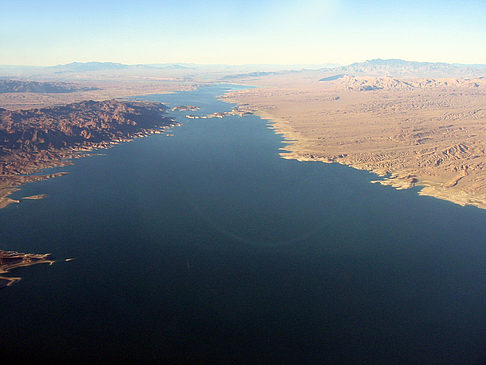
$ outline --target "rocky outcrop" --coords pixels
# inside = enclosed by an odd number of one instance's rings
[[[143,129],[148,129],[168,123],[168,119],[162,114],[166,111],[166,107],[160,104],[133,102],[122,102],[114,100],[100,102],[88,101],[50,108],[36,109],[16,111],[0,110],[0,155],[13,151],[36,152],[51,149],[60,149],[88,143],[95,143],[112,140],[118,138],[126,138]]]
[[[54,177],[60,175],[29,175],[40,169],[50,167],[63,166],[69,163],[68,159],[81,157],[80,153],[95,149],[108,147],[112,144],[155,133],[159,133],[173,124],[173,120],[166,115],[167,107],[159,103],[118,101],[112,100],[98,102],[87,101],[49,108],[14,111],[0,109],[0,208],[14,202],[6,196],[13,192],[12,188],[27,182]]]
[[[51,264],[55,262],[52,259],[50,254],[29,254],[21,253],[13,251],[6,251],[0,250],[0,274],[4,274],[15,268],[23,267],[41,263],[46,263]],[[0,276],[0,289],[10,286],[17,281],[22,280],[18,277],[10,277]]]

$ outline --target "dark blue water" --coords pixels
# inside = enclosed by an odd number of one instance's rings
[[[0,211],[0,248],[28,252],[52,252],[58,259],[75,257],[75,261],[21,268],[12,274],[24,277],[21,282],[0,292],[1,329],[0,348],[3,354],[23,357],[86,360],[154,360],[192,363],[417,364],[481,364],[486,358],[486,211],[460,207],[447,202],[369,183],[375,176],[343,166],[280,159],[277,152],[283,141],[258,117],[186,120],[182,111],[174,114],[184,125],[173,130],[174,137],[157,135],[122,144],[103,152],[107,154],[78,160],[66,176],[25,186],[17,197],[43,193],[50,194],[45,200],[27,201]],[[225,88],[213,87],[190,92],[146,97],[173,105],[201,105],[201,114],[230,110],[232,106],[215,99]]]

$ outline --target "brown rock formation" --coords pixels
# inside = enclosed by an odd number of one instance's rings
[[[52,259],[50,254],[28,254],[11,251],[6,251],[0,250],[0,274],[4,274],[15,268],[29,266],[36,264],[43,263],[47,263],[51,264],[55,262]],[[0,289],[10,286],[18,281],[22,279],[18,277],[10,277],[0,276]]]
[[[173,124],[173,120],[165,115],[167,108],[159,103],[137,102],[124,102],[113,100],[99,102],[87,101],[49,108],[12,111],[0,108],[0,208],[16,201],[7,198],[15,186],[28,182],[59,176],[61,173],[38,176],[30,176],[37,170],[48,167],[63,166],[70,163],[67,159],[80,157],[79,151],[88,151],[93,149],[107,147],[114,143],[128,140],[132,138],[156,133]]]

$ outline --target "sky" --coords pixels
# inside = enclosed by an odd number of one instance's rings
[[[135,0],[41,0],[0,0],[2,19],[0,23],[0,65],[50,65],[94,61],[132,64],[179,63],[220,64],[312,64],[336,63],[345,64],[377,58],[398,58],[417,61],[475,63],[486,64],[486,0],[406,0],[385,1],[381,0],[302,0],[298,1],[278,0],[179,0],[175,1]]]

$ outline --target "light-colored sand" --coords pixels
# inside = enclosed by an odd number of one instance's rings
[[[317,74],[314,72],[290,75],[278,75],[239,82],[261,87],[227,94],[223,99],[238,103],[240,110],[248,110],[270,120],[276,132],[284,135],[290,142],[281,153],[282,158],[340,163],[359,169],[371,171],[381,176],[379,183],[401,189],[422,185],[421,194],[447,200],[462,205],[472,205],[486,209],[486,79],[399,79],[388,77],[355,77],[347,76],[331,81],[320,82]]]

